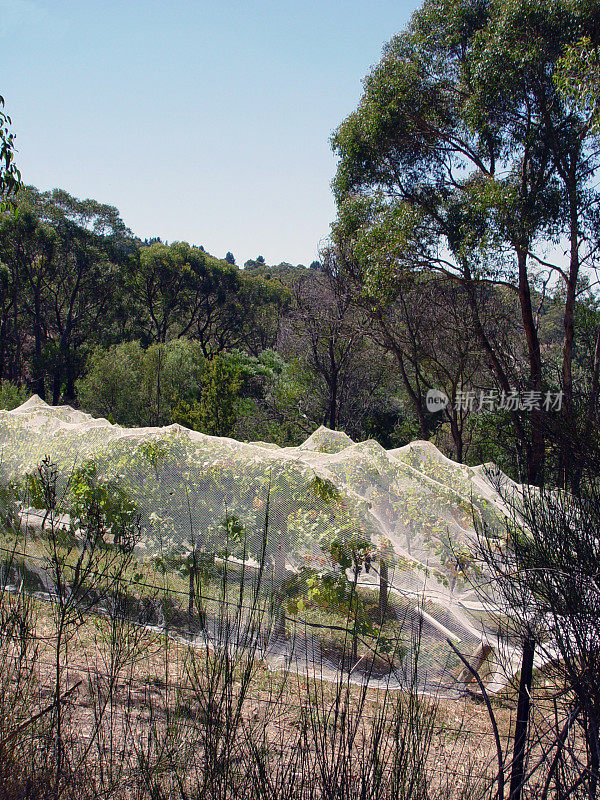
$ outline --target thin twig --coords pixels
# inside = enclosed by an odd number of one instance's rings
[[[80,680],[72,687],[61,696],[39,712],[28,719],[15,728],[6,738],[0,741],[0,750],[10,741],[21,733],[25,729],[50,711],[65,700],[69,696],[81,685],[82,681]]]

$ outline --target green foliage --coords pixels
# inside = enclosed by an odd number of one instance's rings
[[[310,421],[313,416],[314,390],[314,376],[296,359],[285,360],[281,354],[270,349],[262,352],[257,356],[250,356],[238,350],[222,356],[237,370],[240,382],[238,416],[235,428],[235,437],[242,440],[267,441],[283,446],[299,444],[313,428]]]
[[[159,474],[159,470],[165,462],[168,462],[169,454],[167,445],[162,439],[155,439],[140,443],[138,449],[138,453],[146,459],[152,466],[157,477]]]
[[[112,544],[124,552],[131,552],[139,539],[140,527],[140,517],[136,505],[132,502],[123,488],[117,481],[99,477],[96,463],[90,461],[73,471],[65,488],[59,491],[62,476],[57,466],[47,456],[35,470],[24,476],[24,499],[34,507],[49,512],[69,513],[71,534],[78,530],[88,536],[93,536],[95,543]]]
[[[183,339],[179,339],[163,344],[155,344],[144,350],[138,342],[125,342],[106,349],[97,347],[88,360],[87,374],[77,382],[78,397],[82,406],[97,416],[104,416],[112,422],[130,426],[151,426],[168,424],[177,421],[185,423],[185,410],[199,400],[201,394],[205,360],[199,343]]]
[[[22,404],[28,399],[29,399],[30,393],[24,386],[19,386],[9,381],[4,381],[0,387],[0,409],[11,410]]]
[[[139,537],[138,530],[140,519],[137,508],[120,485],[114,481],[99,478],[96,465],[92,462],[88,462],[74,472],[69,483],[68,502],[72,525],[87,530],[97,529],[101,532],[102,538],[105,542],[109,541],[126,552],[132,551]]]
[[[40,464],[35,471],[25,474],[23,484],[22,491],[17,490],[17,496],[20,500],[22,497],[26,498],[26,502],[37,509],[50,511],[56,509],[56,504],[52,489],[56,487],[58,472],[56,468],[52,464],[50,458],[45,458]]]
[[[15,195],[21,183],[21,178],[20,173],[14,161],[15,143],[15,135],[11,130],[11,118],[4,112],[4,98],[0,95],[0,212],[6,207],[7,201]]]
[[[290,336],[282,336],[282,323],[294,308],[294,286],[300,278],[320,272],[288,264],[270,267],[257,258],[254,267],[243,271],[183,242],[166,245],[155,237],[140,243],[128,230],[114,207],[72,197],[64,191],[40,192],[28,186],[17,193],[18,217],[5,214],[0,217],[0,342],[1,379],[24,385],[54,405],[65,401],[124,425],[162,425],[176,421],[200,431],[205,427],[200,405],[201,388],[195,374],[190,377],[191,390],[169,376],[170,342],[176,338],[192,342],[206,360],[217,354],[239,365],[241,383],[235,424],[231,432],[238,438],[268,440],[284,445],[300,443],[323,419],[323,379],[305,362],[306,343],[290,346]],[[352,410],[344,398],[349,420],[363,416],[362,406],[371,398],[375,379],[360,395],[345,388],[344,397],[352,398]],[[376,407],[386,405],[387,387],[377,393]],[[371,415],[368,432],[377,434],[381,427]],[[379,364],[373,352],[368,363]]]
[[[599,194],[592,177],[599,165],[593,117],[597,103],[597,4],[558,0],[501,0],[489,3],[427,1],[414,14],[407,29],[387,43],[381,60],[364,80],[364,92],[357,109],[338,127],[331,140],[339,161],[333,185],[339,210],[333,238],[368,297],[386,303],[401,297],[405,286],[424,274],[438,273],[467,289],[469,328],[486,355],[495,387],[542,390],[545,383],[554,382],[554,365],[545,363],[536,321],[540,263],[565,287],[563,343],[560,366],[566,408],[572,406],[573,310],[584,269],[594,265]],[[511,411],[510,418],[530,483],[543,480],[546,439],[544,415]],[[485,290],[492,284],[517,298],[519,327],[507,343],[494,321],[485,319]],[[547,244],[568,240],[568,267],[548,260]],[[423,381],[427,366],[418,355],[415,369]],[[568,438],[562,437],[561,460],[568,459]],[[414,330],[419,310],[411,309]]]
[[[220,356],[214,356],[208,364],[199,407],[199,421],[203,432],[217,436],[228,436],[232,433],[237,417],[236,405],[238,392],[240,384],[237,371],[233,368]]]
[[[520,235],[530,238],[555,226],[557,209],[552,196],[556,186],[551,172],[541,194],[530,194],[524,205],[517,173],[523,149],[526,126],[529,101],[530,125],[535,121],[536,148],[544,146],[545,129],[536,81],[545,81],[548,96],[556,93],[550,75],[572,40],[573,30],[594,24],[589,12],[573,4],[522,0],[487,4],[427,2],[415,14],[408,29],[388,42],[382,60],[365,79],[365,91],[359,107],[335,132],[331,141],[341,160],[333,186],[341,209],[337,228],[353,241],[353,252],[375,281],[384,287],[405,268],[416,269],[429,263],[450,270],[468,256],[472,270],[493,278],[509,264],[503,260],[496,234],[506,241]],[[441,235],[452,258],[439,257],[434,248]],[[558,98],[554,109],[559,116],[562,112]],[[502,162],[502,177],[495,169]],[[576,123],[564,116],[564,124]],[[493,258],[486,257],[491,245]]]
[[[132,253],[132,238],[115,209],[91,200],[77,200],[61,190],[41,193],[31,187],[22,187],[15,198],[18,215],[0,214],[0,260],[4,265],[3,284],[0,288],[0,318],[4,334],[0,340],[0,356],[6,372],[4,376],[18,383],[26,381],[45,400],[49,392],[54,405],[65,399],[72,402],[75,396],[75,381],[80,374],[87,354],[96,343],[111,341],[122,310],[120,300],[125,264]]]
[[[143,367],[143,351],[138,342],[127,342],[105,349],[97,346],[88,359],[86,376],[77,382],[77,391],[80,404],[94,415],[105,417],[111,422],[126,425],[136,425],[143,424],[145,420],[143,399],[141,394]]]
[[[590,128],[598,133],[600,124],[600,59],[597,42],[593,44],[589,36],[585,36],[575,43],[568,46],[564,54],[557,64],[554,80],[561,94],[565,101],[571,103],[579,113],[588,117]]]
[[[243,544],[245,535],[243,524],[237,516],[232,514],[226,514],[226,515],[222,522],[222,526],[225,534],[225,538],[226,542],[231,542],[237,544]]]
[[[334,502],[340,502],[342,498],[340,492],[330,480],[315,476],[312,482],[311,487],[315,495],[327,503]]]
[[[493,411],[474,414],[469,423],[469,434],[471,442],[471,456],[475,463],[493,463],[506,474],[515,480],[519,480],[518,446],[508,413],[502,410]]]
[[[377,630],[367,612],[367,606],[356,588],[355,584],[347,579],[344,573],[317,573],[310,570],[303,570],[288,586],[286,607],[289,613],[300,614],[309,608],[318,608],[341,615],[354,637],[360,636],[373,637],[377,636]],[[382,638],[377,644],[381,653],[389,650],[389,643]]]
[[[329,574],[321,575],[312,575],[306,579],[306,583],[308,591],[306,596],[309,603],[313,603],[322,607],[328,607],[338,609],[349,608],[351,603],[355,596],[351,583],[345,580],[343,574],[334,575]]]
[[[147,314],[147,325],[154,342],[164,343],[170,338],[175,328],[178,335],[192,327],[196,319],[198,311],[197,294],[211,273],[206,254],[198,248],[191,247],[186,242],[176,242],[170,245],[157,242],[147,247],[141,248],[139,267],[131,276],[131,288]]]

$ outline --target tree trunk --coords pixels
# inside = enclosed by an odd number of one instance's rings
[[[53,378],[53,396],[52,405],[58,405],[61,396],[62,382],[62,377],[65,366],[68,372],[72,372],[72,363],[70,363],[69,352],[71,344],[72,320],[74,297],[72,300],[67,319],[62,329],[58,345],[58,349]]]
[[[542,479],[544,464],[544,440],[541,420],[534,420],[532,439],[528,437],[519,414],[515,409],[509,412],[518,440],[525,451],[527,475],[527,482],[533,485],[539,485]],[[474,327],[477,335],[488,358],[491,366],[504,392],[510,393],[511,389],[510,383],[497,354],[494,349],[483,328],[479,314],[475,286],[469,270],[466,266],[464,273],[464,282],[467,289]],[[529,328],[529,335],[536,334],[532,341],[533,346],[538,337],[534,326]],[[519,296],[522,301],[521,306],[523,312],[523,302],[526,295],[525,290],[522,297],[520,292]],[[534,376],[535,372],[530,359],[530,375]],[[525,267],[523,262],[519,268]]]
[[[72,361],[69,361],[66,368],[65,384],[64,401],[71,404],[75,401],[75,370]]]
[[[44,373],[42,365],[42,341],[41,318],[41,313],[39,293],[36,291],[34,303],[34,346],[35,357],[34,374],[35,372],[34,385],[35,391],[42,400],[46,400]]]
[[[569,415],[572,405],[572,367],[575,325],[574,318],[579,270],[579,227],[577,189],[577,181],[575,175],[569,175],[569,180],[571,184],[568,188],[569,196],[569,217],[570,251],[569,276],[567,281],[564,318],[564,336],[562,374],[564,398],[564,413]]]
[[[0,386],[4,380],[5,374],[6,353],[7,347],[6,348],[7,337],[7,327],[6,318],[2,320],[2,324],[0,328]]]
[[[416,392],[411,384],[407,374],[402,354],[394,348],[394,353],[398,362],[403,383],[411,400],[419,422],[420,434],[421,439],[426,440],[429,438],[429,433],[426,415],[425,416],[424,407],[420,390]]]
[[[329,397],[328,420],[328,427],[332,430],[336,430],[337,420],[338,388],[338,378],[337,373],[333,370],[329,383]],[[333,352],[333,347],[330,341],[330,355],[331,363],[333,366],[335,356]]]
[[[588,717],[586,721],[585,732],[586,741],[589,753],[589,761],[591,765],[588,792],[589,798],[596,798],[598,790],[598,778],[600,767],[600,733],[598,725],[597,710],[593,704],[588,713]]]
[[[457,412],[452,409],[448,415],[450,421],[451,433],[455,448],[456,459],[457,463],[463,463],[463,454],[464,446],[462,432],[457,419]]]
[[[588,404],[586,427],[586,440],[596,420],[598,412],[598,406],[600,382],[600,325],[598,325],[595,344],[594,362],[591,389]]]
[[[519,692],[515,732],[513,757],[509,798],[513,800],[520,800],[525,774],[524,764],[531,699],[532,674],[534,661],[535,642],[528,637],[524,640]]]
[[[53,376],[52,404],[55,406],[59,404],[61,392],[61,365],[59,360],[54,369]]]
[[[161,409],[161,379],[162,357],[162,349],[159,344],[158,355],[158,361],[156,379],[156,426],[159,427],[160,425]]]
[[[530,287],[527,272],[527,254],[525,250],[518,250],[517,254],[519,277],[519,297],[523,324],[527,342],[529,363],[529,377],[530,389],[541,392],[542,388],[542,366],[540,344],[532,304]],[[544,414],[541,410],[532,410],[531,441],[526,444],[527,462],[527,480],[529,484],[539,485],[543,479],[545,460],[545,440],[546,436]]]
[[[334,431],[337,424],[337,385],[335,384],[330,388],[329,401],[329,408],[327,412],[327,427]]]
[[[569,190],[570,226],[570,255],[569,274],[566,286],[566,293],[564,313],[564,337],[562,367],[562,388],[563,394],[561,434],[565,433],[559,445],[559,481],[566,487],[567,475],[570,471],[569,467],[571,446],[569,432],[572,428],[574,420],[573,413],[573,387],[572,366],[574,350],[575,320],[575,313],[579,268],[578,211],[576,185],[570,185]]]
[[[14,365],[12,379],[20,385],[23,372],[23,368],[21,355],[22,347],[22,343],[20,335],[18,293],[16,287],[13,291],[13,332],[15,344],[14,349]],[[13,273],[12,278],[15,287],[21,284],[18,278]]]

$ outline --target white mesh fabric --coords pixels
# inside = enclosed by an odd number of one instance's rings
[[[301,446],[282,448],[267,443],[242,443],[228,438],[212,437],[174,425],[162,428],[123,428],[66,406],[50,407],[35,396],[15,410],[0,412],[0,450],[5,480],[20,483],[47,456],[58,468],[65,486],[74,469],[92,461],[100,478],[117,482],[141,514],[143,537],[137,551],[141,558],[188,549],[193,535],[196,547],[210,556],[242,556],[255,565],[262,558],[269,581],[277,592],[293,572],[306,564],[317,571],[332,568],[327,549],[333,541],[371,541],[375,568],[361,572],[359,584],[377,589],[379,557],[389,562],[391,605],[397,603],[409,620],[419,616],[414,607],[421,606],[425,623],[422,655],[424,666],[439,675],[450,651],[444,638],[450,634],[468,654],[486,635],[491,642],[493,625],[475,591],[479,567],[473,558],[475,537],[474,516],[501,530],[505,506],[482,470],[451,462],[427,441],[388,451],[372,440],[355,444],[346,434],[320,427]],[[231,546],[223,522],[234,517],[244,529],[244,545]],[[266,508],[269,512],[267,541],[263,544]]]

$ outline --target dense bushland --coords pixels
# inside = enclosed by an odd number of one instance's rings
[[[204,432],[287,444],[299,442],[320,424],[344,430],[355,439],[373,437],[389,448],[417,438],[431,438],[453,458],[474,463],[492,459],[516,475],[521,440],[509,410],[460,407],[460,396],[498,385],[487,355],[472,327],[468,289],[431,270],[406,279],[382,297],[367,294],[352,265],[337,246],[324,250],[322,260],[309,267],[249,262],[245,270],[211,256],[200,247],[135,239],[114,208],[73,198],[61,191],[40,193],[29,186],[16,195],[18,213],[3,211],[0,229],[0,373],[2,406],[9,407],[34,391],[51,403],[68,402],[124,425],[160,425],[178,422]],[[514,298],[500,287],[477,287],[481,323],[508,359],[510,387],[526,387],[525,351]],[[598,312],[594,293],[582,288],[575,307],[577,330],[573,370],[575,391],[573,405],[588,420],[586,397],[596,375]],[[538,329],[549,376],[561,354],[561,287],[531,287],[538,306]],[[431,414],[424,401],[430,388],[443,389],[451,401],[443,412]],[[558,390],[561,381],[548,381],[544,388]],[[548,439],[548,457],[551,462],[553,441]],[[523,413],[525,429],[532,421]]]

